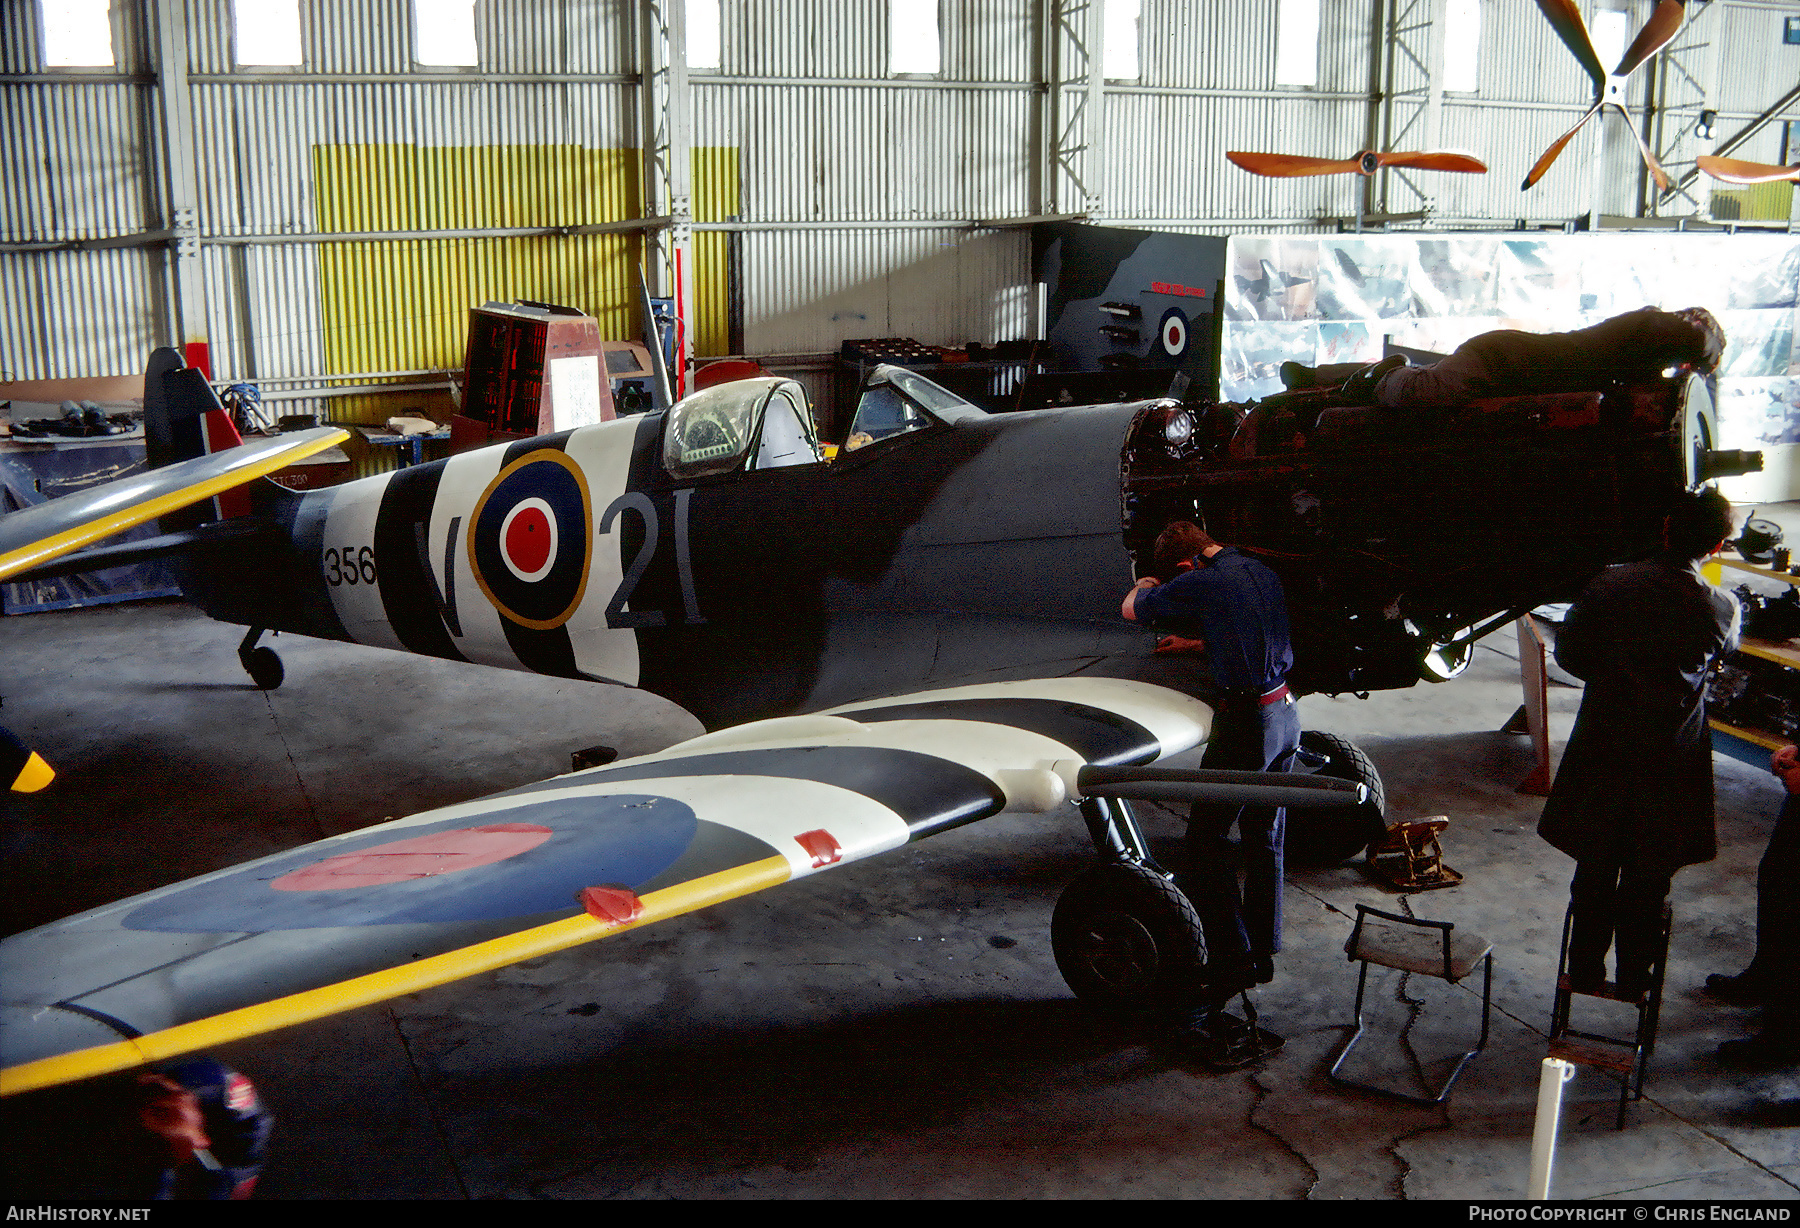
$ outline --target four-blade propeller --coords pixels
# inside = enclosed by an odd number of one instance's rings
[[[1618,111],[1631,132],[1645,164],[1661,190],[1671,190],[1671,180],[1637,130],[1624,104],[1626,78],[1673,39],[1684,22],[1686,0],[1661,0],[1610,74],[1600,60],[1575,0],[1535,0],[1561,40],[1575,56],[1594,85],[1594,102],[1578,121],[1543,153],[1522,182],[1522,191],[1537,183],[1585,124],[1609,105]],[[1368,176],[1388,167],[1485,174],[1488,166],[1469,154],[1445,151],[1382,152],[1365,150],[1346,160],[1295,155],[1228,150],[1226,159],[1244,170],[1264,177],[1287,178],[1353,173]],[[1696,160],[1699,169],[1722,182],[1743,185],[1800,180],[1800,166],[1777,166],[1701,154]]]
[[[1536,0],[1561,40],[1581,63],[1594,85],[1594,102],[1580,120],[1549,147],[1525,177],[1520,190],[1530,189],[1544,174],[1579,130],[1606,106],[1613,106],[1622,116],[1659,188],[1667,192],[1672,183],[1639,133],[1624,104],[1624,80],[1643,63],[1671,41],[1681,27],[1685,13],[1685,0],[1661,0],[1610,75],[1605,71],[1574,0]]]

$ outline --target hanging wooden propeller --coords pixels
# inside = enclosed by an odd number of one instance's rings
[[[1784,166],[1765,164],[1700,154],[1695,160],[1699,168],[1714,178],[1726,183],[1748,185],[1782,181],[1800,182],[1800,165]]]
[[[1559,37],[1580,62],[1594,84],[1594,102],[1580,120],[1548,148],[1526,176],[1520,190],[1528,189],[1538,182],[1581,127],[1608,105],[1620,113],[1638,146],[1643,159],[1660,189],[1668,191],[1672,183],[1639,133],[1625,106],[1625,82],[1631,73],[1674,38],[1685,18],[1685,0],[1661,0],[1610,75],[1605,71],[1574,0],[1536,0]]]
[[[1486,165],[1474,157],[1460,153],[1440,151],[1424,152],[1388,152],[1363,151],[1352,159],[1336,160],[1294,155],[1228,151],[1225,157],[1235,165],[1252,173],[1269,177],[1297,177],[1346,173],[1355,173],[1368,176],[1385,167],[1394,167],[1474,173],[1486,173]]]

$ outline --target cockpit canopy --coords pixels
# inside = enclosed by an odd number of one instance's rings
[[[823,458],[808,400],[803,387],[794,380],[770,377],[734,381],[703,390],[681,400],[668,411],[664,435],[664,465],[671,476],[683,480],[747,469],[753,470],[819,463]]]
[[[924,429],[940,421],[952,421],[967,415],[979,415],[985,412],[945,388],[903,367],[884,365],[877,367],[867,379],[843,446],[845,451],[851,451],[885,439]]]

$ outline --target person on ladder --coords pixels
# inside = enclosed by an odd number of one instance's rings
[[[1716,856],[1712,753],[1705,708],[1705,683],[1712,664],[1738,644],[1741,613],[1735,597],[1703,579],[1699,565],[1732,534],[1731,504],[1714,489],[1681,494],[1663,521],[1664,550],[1650,559],[1605,569],[1585,587],[1557,636],[1556,661],[1587,684],[1574,727],[1538,825],[1540,836],[1577,860],[1570,891],[1572,922],[1567,973],[1574,993],[1594,993],[1604,987],[1606,951],[1615,946],[1617,997],[1636,1000],[1649,989],[1662,938],[1662,918],[1673,875],[1681,868]]]

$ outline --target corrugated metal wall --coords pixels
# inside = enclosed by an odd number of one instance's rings
[[[42,249],[57,244],[138,232],[157,224],[160,213],[157,195],[144,181],[143,169],[156,141],[144,105],[151,84],[135,5],[115,5],[113,25],[114,68],[69,69],[53,77],[44,73],[36,4],[0,3],[0,213],[0,242],[24,248],[0,256],[0,381],[82,373],[113,374],[138,369],[165,320],[161,251],[133,246],[93,252]]]
[[[630,332],[635,237],[408,239],[379,244],[317,242],[324,231],[562,225],[633,217],[642,206],[631,153],[642,140],[634,0],[480,0],[480,69],[426,69],[414,64],[409,0],[304,0],[302,67],[244,70],[232,63],[231,0],[167,0],[185,16],[204,277],[215,375],[256,379],[454,366],[461,313],[487,295],[564,299]],[[1024,230],[970,229],[969,221],[1029,216],[1046,208],[1047,58],[1075,77],[1083,61],[1067,34],[1041,35],[1053,0],[940,0],[943,70],[933,79],[891,78],[887,0],[747,0],[723,5],[723,67],[691,74],[696,220],[734,228],[696,233],[701,352],[824,353],[851,336],[904,335],[943,345],[1024,332],[1029,246]],[[1353,213],[1360,181],[1344,176],[1278,181],[1249,176],[1223,160],[1231,148],[1349,157],[1388,119],[1371,90],[1371,57],[1387,54],[1386,23],[1406,24],[1433,0],[1323,0],[1318,86],[1274,85],[1277,0],[1142,0],[1140,77],[1107,83],[1101,111],[1087,122],[1101,222],[1225,233],[1316,232]],[[43,71],[35,0],[0,3],[0,272],[0,374],[34,378],[131,372],[171,329],[165,245],[61,252],[25,248],[153,231],[164,224],[153,70],[138,0],[113,0],[117,70]],[[1444,97],[1441,145],[1476,150],[1493,168],[1488,176],[1414,175],[1444,224],[1558,223],[1594,206],[1596,133],[1586,130],[1537,188],[1520,193],[1524,170],[1588,105],[1589,82],[1533,4],[1484,0],[1480,89]],[[1672,170],[1701,149],[1688,134],[1700,101],[1720,112],[1720,134],[1737,130],[1800,76],[1800,48],[1781,45],[1779,23],[1800,1],[1722,0],[1698,6],[1679,43],[1682,72],[1634,76],[1634,106],[1656,85]],[[1621,125],[1609,118],[1599,204],[1606,212],[1633,213],[1640,166]],[[1376,200],[1397,211],[1417,208],[1415,189],[1391,178]],[[1774,124],[1735,154],[1773,161],[1780,129]],[[1419,75],[1401,59],[1393,88],[1416,91]],[[1634,30],[1653,0],[1622,0]]]

